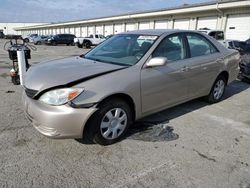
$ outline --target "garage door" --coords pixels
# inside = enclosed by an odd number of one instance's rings
[[[88,36],[92,35],[90,34],[95,34],[94,31],[94,26],[89,26],[88,29]]]
[[[126,33],[127,31],[131,31],[135,30],[135,24],[133,23],[127,23],[126,26]]]
[[[161,21],[155,21],[155,29],[168,29],[168,20],[163,20]]]
[[[248,40],[246,39],[250,38],[250,14],[243,14],[239,15],[232,15],[228,17],[226,29],[226,39],[243,40]]]
[[[198,29],[206,28],[211,29],[216,29],[217,23],[217,17],[200,17],[202,18],[198,18],[197,30]]]
[[[65,33],[68,34],[70,33],[70,28],[65,28]]]
[[[55,27],[52,31],[54,36],[55,35],[57,34],[57,29]]]
[[[74,28],[70,28],[70,34],[75,34],[75,28],[73,27]]]
[[[80,27],[76,27],[75,29],[75,33],[76,37],[80,37],[81,35]]]
[[[150,23],[148,22],[140,22],[139,25],[139,30],[148,29],[150,29]]]
[[[64,34],[64,28],[61,28],[60,31],[61,34]]]
[[[114,28],[114,32],[115,34],[123,32],[123,28],[122,24],[115,24]]]
[[[181,19],[179,20],[175,20],[174,23],[174,29],[181,29],[188,30],[189,28],[189,24],[190,20],[188,19]]]
[[[96,26],[96,34],[103,34],[103,26]]]
[[[105,33],[104,34],[105,36],[113,34],[113,25],[105,25],[104,28]]]
[[[81,37],[87,37],[87,27],[81,27]]]

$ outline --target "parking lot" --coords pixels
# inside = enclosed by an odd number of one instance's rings
[[[194,100],[143,119],[130,129],[127,137],[119,143],[110,146],[86,145],[77,140],[72,139],[62,140],[53,140],[45,137],[36,131],[25,117],[21,104],[22,87],[13,85],[10,81],[9,72],[11,62],[8,58],[8,53],[3,50],[4,40],[0,40],[0,169],[0,187],[126,187],[215,187],[250,188],[250,84],[236,80],[227,88],[223,101],[213,105],[209,105],[201,99]],[[34,64],[47,60],[83,54],[88,51],[74,46],[48,46],[43,45],[37,46],[37,51],[32,51],[30,63]]]

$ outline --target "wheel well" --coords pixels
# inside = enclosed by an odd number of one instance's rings
[[[117,93],[119,94],[114,94],[107,97],[102,100],[102,101],[98,103],[96,107],[98,108],[102,103],[108,100],[114,99],[116,98],[117,100],[117,98],[122,100],[128,104],[132,112],[132,117],[134,122],[135,118],[135,105],[133,100],[129,95],[121,93]],[[93,117],[93,113],[92,115],[87,121],[85,125],[86,125],[83,131],[83,138],[88,138],[89,134],[88,130],[89,130],[90,123]],[[92,141],[89,141],[86,143],[90,142]]]
[[[87,42],[91,44],[92,44],[90,40],[86,40],[86,38],[83,42],[83,44],[87,43]]]
[[[116,98],[117,98],[122,100],[128,104],[131,110],[132,114],[132,117],[134,121],[135,119],[136,113],[135,108],[135,104],[133,100],[129,95],[121,93],[117,93],[119,94],[114,94],[109,96],[105,98],[100,102],[98,103],[97,107],[98,107],[104,102],[108,100],[110,100]]]
[[[221,76],[225,77],[226,81],[226,85],[228,82],[229,75],[227,71],[225,71],[221,72],[218,76],[218,77]]]

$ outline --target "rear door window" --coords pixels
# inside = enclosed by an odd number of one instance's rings
[[[206,38],[199,34],[194,33],[190,33],[186,35],[187,37],[188,42],[190,50],[190,53],[191,57],[195,57],[209,55],[218,52],[218,50],[213,46],[211,42],[209,42]]]

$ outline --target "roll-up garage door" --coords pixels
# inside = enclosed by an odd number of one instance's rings
[[[150,27],[150,23],[148,22],[140,22],[139,25],[139,30],[149,29]]]
[[[189,25],[190,21],[189,19],[178,19],[180,20],[175,20],[174,23],[174,29],[181,29],[188,30],[189,29]]]
[[[75,29],[75,33],[76,37],[80,37],[81,35],[80,27],[76,27]]]
[[[53,35],[56,35],[57,33],[57,29],[55,27],[53,30]]]
[[[96,34],[102,34],[103,36],[103,26],[96,26]]]
[[[168,20],[163,20],[161,21],[155,21],[155,29],[168,29]]]
[[[229,15],[228,17],[226,29],[226,39],[241,40],[246,40],[250,38],[250,14],[241,14],[239,15]]]
[[[81,37],[87,37],[87,27],[81,27]]]
[[[198,31],[200,29],[206,28],[211,29],[216,29],[217,23],[217,17],[200,17],[199,19],[198,17],[198,22],[197,27]]]
[[[127,23],[126,26],[126,33],[127,31],[131,31],[135,30],[135,24],[133,23]]]
[[[64,28],[61,28],[60,31],[61,35],[62,34],[66,33],[64,32]]]
[[[70,28],[65,28],[65,33],[68,34],[70,33]]]
[[[114,28],[114,32],[115,34],[123,32],[123,28],[122,24],[115,24]]]
[[[104,34],[105,36],[113,34],[113,25],[105,25],[104,28],[105,33]]]
[[[94,27],[93,26],[89,26],[88,29],[88,36],[92,35],[90,34],[95,34],[94,31]]]
[[[70,29],[70,34],[75,34],[75,28],[73,27],[71,28]]]

